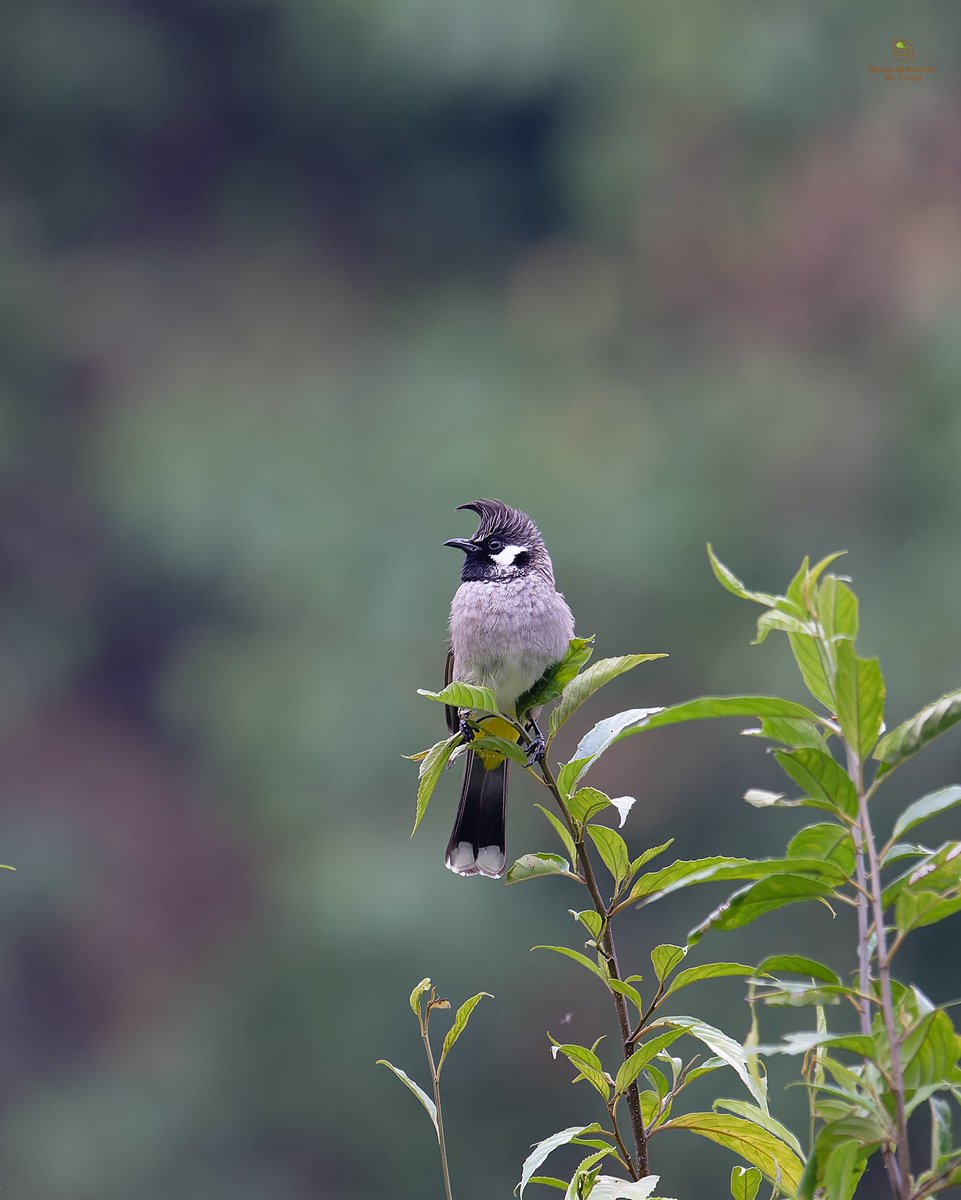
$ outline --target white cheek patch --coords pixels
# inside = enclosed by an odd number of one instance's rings
[[[491,556],[492,561],[502,567],[509,567],[513,565],[517,556],[522,553],[529,554],[528,547],[516,545],[508,545],[495,555]]]

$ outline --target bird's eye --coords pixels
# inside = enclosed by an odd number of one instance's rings
[[[496,553],[504,548],[504,543],[500,539],[494,538],[489,540],[488,547],[491,552]]]

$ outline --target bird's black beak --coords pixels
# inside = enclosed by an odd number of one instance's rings
[[[476,550],[478,545],[469,539],[455,538],[446,541],[442,544],[446,546],[456,548],[468,553]]]

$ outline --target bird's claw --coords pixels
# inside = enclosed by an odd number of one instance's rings
[[[546,739],[539,732],[532,738],[527,751],[528,767],[531,767],[542,762],[545,756],[546,750]]]
[[[466,717],[461,717],[459,724],[459,732],[464,744],[468,744],[473,741],[476,735],[476,730]]]

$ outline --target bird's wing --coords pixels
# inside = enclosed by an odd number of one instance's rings
[[[457,732],[460,727],[460,719],[459,710],[455,707],[445,705],[445,713],[448,730],[452,734]],[[447,653],[444,683],[445,687],[453,681],[454,659],[453,647],[449,644]]]

